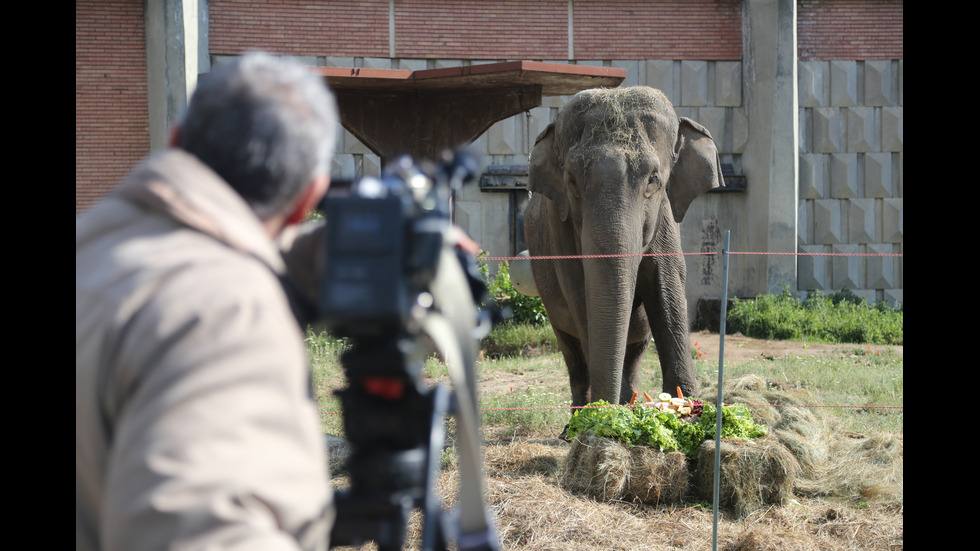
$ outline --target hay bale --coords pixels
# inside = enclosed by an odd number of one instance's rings
[[[794,483],[800,467],[794,456],[775,438],[765,437],[749,440],[725,439],[721,441],[720,481],[719,496],[720,506],[731,509],[740,519],[766,506],[785,504],[793,494]],[[715,440],[707,440],[700,446],[695,472],[695,486],[700,498],[710,502],[713,498]]]
[[[605,501],[621,498],[629,476],[629,452],[625,446],[608,438],[597,438],[591,435],[579,435],[572,443],[560,480],[561,484],[571,491],[582,492]]]
[[[570,491],[584,493],[603,501],[619,500],[636,501],[649,504],[661,504],[681,502],[689,486],[689,475],[686,456],[680,452],[664,453],[646,446],[637,446],[629,448],[623,444],[607,438],[598,438],[591,435],[579,435],[572,443],[560,476],[560,484]]]
[[[665,453],[647,446],[636,446],[630,449],[630,460],[629,479],[624,492],[624,499],[655,505],[681,502],[688,490],[690,475],[686,456],[682,452],[674,451]]]

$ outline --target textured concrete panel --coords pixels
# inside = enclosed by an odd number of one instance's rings
[[[708,89],[708,63],[704,61],[685,60],[681,62],[681,99],[680,104],[684,106],[703,106],[709,104]]]
[[[849,201],[847,205],[848,215],[848,225],[847,239],[848,243],[866,244],[875,242],[875,199],[865,198],[863,199],[853,199]]]
[[[519,130],[523,130],[523,125],[518,125],[515,120],[516,117],[511,117],[506,119],[499,121],[491,126],[486,133],[487,139],[488,153],[492,155],[511,155],[522,151],[522,141],[518,132]]]
[[[843,234],[841,210],[841,201],[831,199],[813,200],[813,237],[812,241],[814,244],[825,245],[839,244],[843,242]]]
[[[895,178],[897,189],[895,195],[898,198],[904,198],[904,178],[903,174],[904,158],[904,152],[900,152],[892,156],[893,164],[893,174],[898,175]]]
[[[455,224],[466,232],[467,234],[475,239],[480,240],[483,234],[482,206],[480,202],[476,201],[461,201],[457,200],[455,203]]]
[[[903,107],[899,106],[893,107],[883,107],[880,114],[881,120],[881,151],[895,152],[899,152],[903,151],[904,138],[903,137]]]
[[[882,205],[882,224],[883,230],[882,241],[885,243],[903,243],[903,199],[897,198],[890,199],[884,199]]]
[[[481,247],[492,255],[510,256],[519,252],[514,250],[511,241],[511,233],[512,215],[510,205],[510,193],[483,193],[483,232],[479,242]]]
[[[872,107],[851,107],[846,110],[847,126],[847,152],[871,152],[880,150],[876,120],[876,110]]]
[[[810,244],[811,235],[811,229],[810,202],[805,200],[801,200],[798,207],[797,222],[797,245],[800,246]]]
[[[435,59],[429,64],[430,68],[440,69],[443,68],[450,68],[459,67],[464,65],[463,61],[458,59]]]
[[[852,153],[838,153],[830,156],[830,197],[840,199],[848,199],[858,197],[858,158],[856,154]]]
[[[744,153],[748,143],[749,137],[749,122],[747,117],[743,108],[739,108],[730,110],[732,117],[732,126],[731,153],[740,154]]]
[[[903,107],[904,103],[904,60],[898,60],[898,76],[897,80],[898,96],[898,105]]]
[[[829,82],[829,64],[824,61],[800,61],[798,65],[798,99],[800,107],[823,107],[828,106],[830,89]]]
[[[645,63],[645,85],[659,89],[665,93],[672,103],[677,104],[680,97],[678,84],[675,79],[674,62],[671,60],[647,60]]]
[[[354,57],[344,56],[327,56],[325,59],[325,67],[343,67],[348,68],[355,67]]]
[[[828,198],[829,180],[829,172],[828,168],[830,156],[821,154],[802,154],[799,159],[799,199],[819,199]]]
[[[896,289],[885,289],[883,293],[883,301],[887,304],[891,306],[900,305],[904,305],[903,294],[903,289],[900,288]]]
[[[686,117],[691,119],[695,121],[700,121],[700,110],[698,107],[680,106],[675,106],[675,112],[678,117]]]
[[[853,61],[830,61],[830,105],[836,107],[848,107],[858,105],[857,86],[857,62]]]
[[[889,256],[869,256],[867,259],[867,287],[871,289],[891,289],[897,287],[898,265],[897,257]],[[873,255],[888,255],[893,254],[893,246],[885,244],[872,245],[867,246],[867,253]]]
[[[893,177],[892,170],[893,162],[891,153],[868,153],[864,155],[864,165],[865,197],[880,198],[886,198],[893,197]]]
[[[384,58],[364,57],[362,60],[362,68],[379,69],[392,69],[392,60],[389,58]]]
[[[726,113],[729,109],[718,107],[703,107],[699,109],[697,122],[701,124],[708,130],[716,144],[720,152],[725,153],[730,152],[730,145],[725,142],[725,137],[730,134],[726,131]]]
[[[348,130],[344,129],[343,134],[343,152],[353,154],[372,154],[373,151],[352,134]]]
[[[407,59],[397,59],[393,64],[393,68],[404,70],[410,70],[414,71],[419,70],[425,70],[427,67],[427,60],[423,59],[405,58]]]
[[[350,154],[335,154],[332,158],[331,163],[330,174],[332,179],[337,180],[341,179],[350,180],[355,179],[355,169],[354,156]]]
[[[865,257],[855,256],[834,256],[832,262],[832,283],[833,289],[838,290],[846,289],[856,290],[864,288],[863,281],[863,269],[866,263],[861,260]],[[857,245],[845,244],[847,245],[836,245],[832,248],[832,252],[839,255],[857,254],[861,252]]]
[[[624,87],[641,85],[645,81],[643,73],[646,64],[641,61],[637,60],[614,60],[610,63],[612,67],[621,68],[626,71],[626,75],[625,79],[620,86]]]
[[[380,176],[383,169],[381,159],[378,155],[372,153],[370,154],[360,155],[360,172],[362,176]]]
[[[891,106],[897,104],[895,91],[897,88],[894,76],[893,65],[890,60],[870,60],[864,62],[864,105],[873,106]]]
[[[798,129],[798,153],[803,154],[811,152],[813,147],[812,140],[812,110],[807,108],[799,108],[797,131]]]
[[[831,288],[831,264],[829,256],[823,256],[818,254],[826,252],[825,247],[817,245],[809,245],[799,247],[799,253],[805,253],[798,256],[798,290],[804,291],[815,290],[824,291]],[[812,253],[816,256],[808,256]]]
[[[715,69],[714,104],[718,106],[731,107],[739,107],[742,103],[742,66],[741,62],[735,61],[719,61],[714,64]]]
[[[843,142],[843,135],[840,109],[834,108],[813,108],[810,113],[812,132],[812,153],[836,153],[844,151]]]

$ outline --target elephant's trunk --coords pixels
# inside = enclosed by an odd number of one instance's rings
[[[588,323],[588,339],[589,347],[587,351],[592,401],[602,399],[614,404],[631,397],[621,395],[624,356],[626,352],[629,325],[634,302],[637,275],[641,257],[635,255],[640,252],[640,241],[634,232],[618,231],[607,222],[598,224],[598,232],[583,232],[590,237],[583,238],[583,255],[623,255],[610,258],[588,258],[584,260],[585,300]]]

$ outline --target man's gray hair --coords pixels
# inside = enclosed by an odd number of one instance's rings
[[[189,103],[180,131],[180,147],[200,159],[234,188],[263,220],[283,211],[317,175],[328,174],[336,137],[336,127],[339,121],[335,101],[322,78],[297,62],[260,53],[250,53],[219,65],[200,81]]]

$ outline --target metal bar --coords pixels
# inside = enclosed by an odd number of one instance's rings
[[[724,349],[726,328],[729,265],[730,230],[725,230],[723,257],[723,281],[719,333],[719,361],[716,406],[716,423],[713,494],[713,528],[712,549],[717,551],[718,533],[720,486],[720,453],[722,418],[723,392]]]

